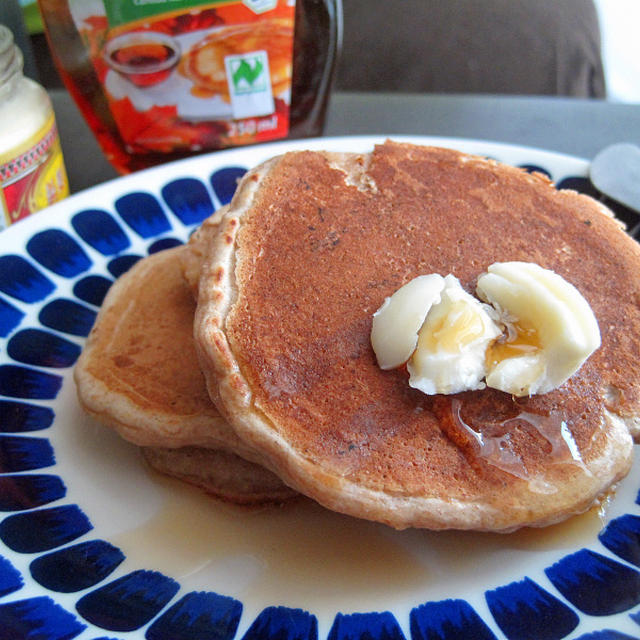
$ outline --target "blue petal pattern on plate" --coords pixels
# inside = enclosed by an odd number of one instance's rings
[[[110,575],[125,558],[123,552],[111,544],[101,540],[94,540],[77,544],[39,557],[32,561],[30,568],[31,574],[36,581],[48,589],[58,592],[70,593],[80,591],[93,586],[100,582]]]
[[[113,282],[113,280],[101,276],[91,275],[77,281],[73,289],[74,295],[83,301],[96,306],[101,305],[108,290]]]
[[[602,630],[600,631],[592,632],[580,636],[575,640],[638,640],[632,636],[612,630]]]
[[[61,479],[54,475],[36,474],[32,475],[14,475],[0,476],[0,511],[21,511],[45,505],[65,496],[66,489]]]
[[[45,429],[52,425],[54,414],[52,408],[20,402],[7,400],[0,400],[0,415],[2,415],[0,422],[0,432],[9,433],[18,433],[35,431]]]
[[[640,573],[628,567],[587,549],[583,549],[567,556],[546,570],[546,574],[563,596],[576,607],[585,613],[596,616],[611,615],[627,610],[640,603]]]
[[[80,634],[87,626],[48,597],[37,597],[0,605],[0,640],[69,640]]]
[[[578,625],[579,618],[576,613],[529,578],[486,592],[486,599],[492,614],[508,640],[528,640],[532,638],[539,640],[557,640],[566,636]]]
[[[213,173],[210,179],[211,185],[221,205],[225,205],[230,202],[236,189],[238,181],[246,173],[247,169],[243,167],[225,167]]]
[[[40,312],[38,317],[41,324],[54,330],[76,336],[86,337],[88,335],[97,315],[95,311],[70,299],[56,299],[47,304]]]
[[[6,354],[15,359],[0,365],[0,434],[18,434],[49,429],[53,424],[60,390],[78,353],[74,337],[86,337],[113,279],[128,270],[142,256],[182,243],[193,229],[218,206],[229,203],[245,167],[224,162],[225,153],[197,160],[199,176],[185,175],[160,185],[152,171],[146,174],[144,187],[161,194],[161,200],[147,191],[122,188],[114,182],[107,197],[94,200],[101,203],[115,202],[115,209],[95,209],[91,203],[76,207],[73,198],[50,230],[43,224],[19,243],[8,242],[11,253],[0,257],[0,359]],[[81,634],[86,623],[48,597],[34,597],[34,588],[69,594],[86,591],[77,602],[77,609],[92,626],[81,640],[124,640],[95,631],[97,627],[152,640],[210,639],[222,640],[235,638],[243,609],[241,601],[215,592],[189,592],[170,605],[180,586],[174,579],[150,570],[134,571],[104,584],[125,558],[122,551],[105,540],[76,541],[93,528],[77,504],[46,505],[66,497],[66,487],[58,475],[29,473],[43,467],[57,473],[51,444],[43,437],[0,436],[0,506],[11,514],[0,521],[0,537],[9,557],[0,556],[0,597],[20,591],[22,600],[0,604],[0,639],[66,640]],[[497,623],[509,640],[535,636],[537,640],[564,637],[576,628],[579,614],[527,577],[486,592],[485,597],[496,622],[485,621],[465,599],[428,602],[407,612],[412,640],[496,639],[489,625]],[[574,606],[611,611],[637,603],[637,571],[588,550],[560,558],[546,572],[556,587]],[[318,620],[312,612],[272,605],[247,622],[243,640],[318,640]],[[330,640],[405,640],[394,611],[378,613],[335,612],[329,635]],[[623,560],[637,565],[640,561],[638,516],[628,514],[613,521],[593,544],[601,544]],[[584,175],[564,175],[558,185],[598,196]],[[602,630],[581,633],[580,640],[621,640],[631,637],[602,625]],[[24,575],[11,554],[36,553]],[[528,170],[554,175],[536,158],[519,165]],[[96,251],[108,260],[107,267],[93,263],[90,256]],[[41,326],[20,327],[28,313],[30,325],[36,317]],[[630,623],[640,624],[640,612],[625,616]],[[595,586],[604,597],[589,599],[589,590]],[[485,155],[501,158],[499,150]],[[56,366],[60,375],[46,370]],[[60,287],[58,297],[47,300]]]
[[[134,192],[121,197],[116,201],[115,206],[118,212],[127,225],[137,233],[141,237],[146,239],[151,238],[171,230],[171,225],[160,204],[151,194],[142,192]]]
[[[476,640],[493,640],[497,638],[471,606],[465,600],[448,600],[440,602],[429,602],[412,610],[410,616],[411,640],[455,640],[459,638],[472,638]]]
[[[163,250],[172,248],[183,244],[181,241],[175,238],[162,238],[149,246],[148,253],[151,254],[156,253]]]
[[[328,640],[405,640],[405,637],[395,617],[389,612],[373,612],[371,613],[337,614],[332,627],[328,635]]]
[[[32,553],[46,551],[62,545],[74,540],[92,529],[92,525],[84,513],[75,505],[63,505],[9,516],[0,523],[0,538],[6,546],[19,553]]]
[[[149,628],[144,637],[149,640],[232,640],[236,633],[242,610],[242,604],[236,599],[208,592],[193,592],[185,595],[158,618]],[[284,640],[285,636],[277,636]]]
[[[101,210],[84,210],[73,216],[72,221],[73,228],[87,244],[104,255],[114,255],[127,249],[131,244],[130,240],[121,227],[111,215]]]
[[[92,591],[80,599],[75,607],[83,618],[102,628],[112,631],[132,631],[140,628],[146,624],[160,612],[178,591],[179,586],[176,581],[155,571],[138,570]]]
[[[285,607],[277,607],[273,606],[265,609],[260,613],[245,634],[242,640],[262,640],[268,638],[282,640],[318,640],[318,625],[317,618],[313,615],[300,609],[293,609]]]
[[[635,565],[640,567],[640,517],[628,514],[611,521],[604,530],[600,533],[599,538],[604,546],[624,560]]]
[[[60,376],[25,367],[13,365],[0,365],[0,394],[15,398],[47,400],[55,399],[62,385],[62,377]]]
[[[27,244],[27,250],[32,257],[44,267],[65,278],[72,278],[87,270],[92,264],[88,256],[78,243],[69,235],[63,231],[55,229],[39,232],[32,237]]]
[[[55,290],[55,284],[23,257],[14,255],[0,256],[0,291],[16,299],[26,303],[38,302]]]
[[[26,471],[44,468],[55,464],[53,449],[47,438],[12,436],[0,436],[0,473]]]
[[[65,368],[73,365],[80,353],[80,347],[76,344],[54,334],[38,329],[24,329],[13,335],[8,342],[7,351],[10,357],[19,362],[30,365],[57,368]]]
[[[5,338],[10,334],[12,330],[16,328],[20,323],[25,314],[21,311],[2,298],[0,298],[0,337]]]
[[[136,255],[122,255],[110,261],[107,266],[108,270],[114,278],[117,278],[130,269],[142,256]]]
[[[0,555],[0,597],[18,590],[24,585],[21,574],[7,559]]]
[[[171,182],[163,187],[161,193],[166,203],[183,224],[188,226],[198,224],[214,212],[214,207],[206,188],[202,182],[194,178],[182,178]]]

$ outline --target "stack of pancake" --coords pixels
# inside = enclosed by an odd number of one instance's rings
[[[212,494],[239,503],[282,501],[301,493],[333,510],[396,527],[454,528],[509,532],[523,526],[545,526],[586,510],[629,471],[634,438],[640,431],[640,344],[636,335],[640,322],[640,248],[598,201],[571,191],[559,191],[543,176],[452,150],[387,142],[367,154],[291,152],[254,168],[242,180],[230,205],[207,220],[186,245],[143,259],[112,286],[75,371],[80,401],[88,412],[140,447],[154,468],[200,486]],[[549,393],[520,398],[490,388],[447,396],[428,396],[408,386],[406,369],[380,370],[370,343],[372,316],[388,296],[418,274],[453,273],[470,292],[478,275],[494,262],[531,261],[560,274],[582,293],[598,319],[603,344],[567,382]],[[499,440],[519,462],[519,469],[504,470],[482,447]],[[469,424],[479,437],[469,441]]]

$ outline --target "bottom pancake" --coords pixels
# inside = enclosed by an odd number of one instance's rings
[[[240,441],[212,403],[207,393],[194,348],[192,330],[195,301],[182,274],[181,259],[187,247],[177,247],[143,258],[114,283],[108,293],[74,371],[79,402],[89,414],[130,442],[145,447],[145,458],[156,469],[194,484],[217,496],[244,504],[269,501],[279,501],[296,494],[273,474],[257,464],[255,454]],[[251,457],[255,462],[248,462],[240,456]]]
[[[226,451],[193,447],[184,447],[177,449],[154,447],[142,447],[142,454],[149,466],[161,473],[178,479],[199,488],[220,499],[241,505],[258,505],[266,503],[281,502],[296,496],[296,492],[285,485],[273,474],[257,464],[252,463],[232,453]]]

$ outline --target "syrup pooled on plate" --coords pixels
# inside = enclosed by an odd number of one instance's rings
[[[441,599],[443,583],[449,595],[464,592],[478,575],[517,575],[523,565],[520,553],[550,553],[589,544],[605,524],[605,502],[562,523],[543,528],[527,528],[508,534],[461,531],[394,530],[384,525],[354,518],[330,511],[305,498],[283,505],[272,505],[261,508],[239,507],[219,501],[176,480],[149,471],[149,479],[162,491],[163,503],[150,519],[136,527],[110,537],[110,541],[121,548],[131,566],[151,567],[179,580],[185,588],[210,589],[241,599],[246,608],[253,607],[258,610],[275,603],[314,611],[384,610],[409,598]]]

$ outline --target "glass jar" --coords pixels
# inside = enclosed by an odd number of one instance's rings
[[[23,60],[21,51],[15,44],[11,31],[5,26],[0,24],[0,228],[7,226],[67,196],[69,188],[53,111],[49,96],[42,86],[23,75]]]
[[[133,0],[39,0],[47,37],[57,67],[66,86],[113,166],[123,174],[200,152],[266,141],[321,135],[340,44],[342,16],[341,0],[162,0],[144,4]]]

